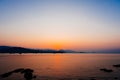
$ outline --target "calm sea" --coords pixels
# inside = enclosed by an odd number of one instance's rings
[[[91,77],[95,77],[96,79],[97,80],[114,80],[115,77],[119,78],[116,80],[120,80],[120,68],[116,68],[111,65],[118,64],[120,64],[120,54],[84,54],[78,54],[74,53],[70,54],[66,53],[67,54],[53,54],[43,53],[41,54],[0,54],[0,74],[2,74],[11,71],[15,69],[22,68],[29,68],[34,70],[34,74],[37,76],[36,79],[32,79],[35,80],[90,80]],[[0,80],[25,80],[22,74],[16,73],[15,73],[9,77],[5,78],[0,78]],[[111,69],[114,71],[110,73],[106,72],[103,72],[98,69],[104,68]]]

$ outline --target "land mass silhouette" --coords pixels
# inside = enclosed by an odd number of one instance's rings
[[[24,53],[75,53],[77,51],[67,50],[61,50],[63,49],[59,50],[45,49],[34,49],[21,47],[5,46],[0,46],[0,53],[21,53],[19,54]]]
[[[120,53],[120,49],[119,48],[117,49],[109,49],[105,50],[91,51],[80,51],[68,50],[60,49],[60,50],[46,49],[38,49],[26,48],[22,47],[10,46],[0,46],[0,53],[20,53],[18,54],[27,53]]]

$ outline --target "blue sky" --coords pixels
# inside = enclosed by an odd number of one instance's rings
[[[0,0],[0,45],[9,45],[22,46],[36,48],[46,48],[61,49],[59,48],[78,50],[85,49],[85,50],[89,49],[93,49],[114,48],[118,48],[120,44],[120,37],[119,39],[120,33],[120,0]]]

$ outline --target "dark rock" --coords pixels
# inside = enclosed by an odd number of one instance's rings
[[[1,75],[0,76],[1,78],[5,78],[10,76],[11,75],[13,74],[11,73],[19,73],[20,71],[20,73],[24,74],[24,78],[27,80],[32,80],[32,79],[37,77],[34,75],[33,74],[34,70],[27,68],[29,69],[20,68],[18,69],[16,69],[10,72],[5,73]]]
[[[2,74],[1,77],[3,78],[10,77],[8,76],[12,75],[13,72],[9,72]]]
[[[31,80],[33,77],[33,76],[32,72],[25,72],[24,74],[24,78],[27,80]]]
[[[89,79],[92,80],[97,80],[93,78],[94,79]]]
[[[113,72],[113,70],[111,69],[102,68],[103,69],[99,69],[102,71],[107,72]]]
[[[23,69],[25,70],[21,71],[21,73],[32,72],[33,74],[34,70],[30,69]]]
[[[113,78],[116,79],[118,79],[118,77]]]
[[[33,78],[36,78],[36,76],[33,76]]]
[[[20,68],[13,71],[14,72],[16,73],[21,72],[25,70],[24,68]]]
[[[25,69],[25,70],[21,72],[24,74],[24,78],[27,80],[33,80],[31,79],[35,78],[37,77],[33,75],[34,70],[30,69]]]
[[[113,65],[113,67],[120,67],[120,64],[115,64],[117,65]]]

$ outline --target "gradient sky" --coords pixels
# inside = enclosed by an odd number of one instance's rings
[[[120,48],[120,0],[0,0],[0,45],[19,46],[31,48],[41,48],[60,49],[64,49],[83,50],[90,50],[101,49],[116,48]]]

